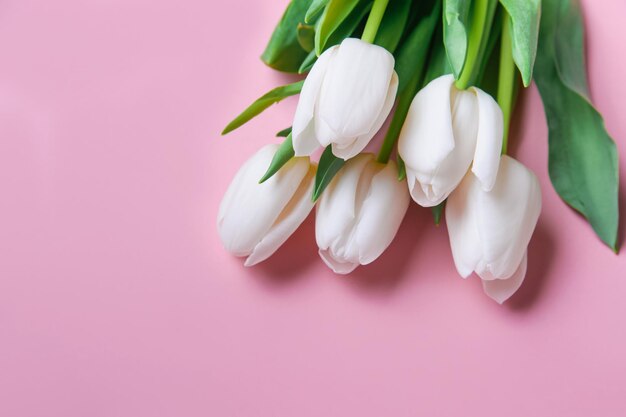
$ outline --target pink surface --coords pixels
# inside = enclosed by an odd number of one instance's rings
[[[46,0],[7,0],[0,4],[0,390],[0,417],[194,416],[623,416],[626,412],[626,250],[617,257],[595,238],[589,226],[558,199],[547,177],[546,127],[539,97],[534,86],[522,101],[513,148],[514,154],[539,174],[544,191],[544,210],[530,250],[529,275],[521,291],[503,307],[484,296],[478,279],[462,281],[454,270],[445,229],[433,227],[428,211],[412,206],[395,243],[381,259],[348,277],[333,276],[316,256],[312,217],[270,261],[252,270],[222,250],[215,227],[218,202],[239,165],[278,130],[289,125],[296,102],[289,100],[225,139],[217,135],[225,123],[256,96],[289,79],[266,68],[257,59],[286,1]],[[626,25],[626,4],[621,0],[585,1],[592,94],[620,148],[622,173],[626,165],[626,121],[623,112]]]

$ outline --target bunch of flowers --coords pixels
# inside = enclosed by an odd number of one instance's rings
[[[486,294],[501,304],[520,287],[527,271],[527,248],[541,211],[541,190],[536,175],[523,164],[507,154],[510,123],[519,87],[528,87],[534,78],[542,97],[549,128],[549,170],[552,183],[565,202],[585,216],[599,237],[616,251],[618,218],[618,169],[616,149],[587,93],[583,45],[583,26],[578,4],[570,0],[427,0],[291,0],[261,59],[269,66],[283,72],[309,73],[304,80],[276,88],[257,100],[225,128],[224,134],[234,130],[285,97],[301,94],[291,127],[278,133],[285,141],[264,146],[241,167],[224,196],[218,216],[218,229],[225,248],[251,266],[268,258],[284,243],[316,206],[316,238],[322,260],[337,274],[346,274],[377,259],[393,241],[411,201],[433,210],[435,224],[445,217],[454,263],[463,279],[474,273],[480,277]],[[392,118],[378,155],[362,152],[392,112]],[[324,148],[317,164],[309,156]]]

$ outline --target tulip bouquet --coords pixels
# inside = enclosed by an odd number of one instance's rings
[[[218,229],[225,248],[251,266],[268,258],[283,244],[316,206],[316,238],[322,260],[337,274],[346,274],[377,259],[391,243],[412,200],[432,210],[436,225],[445,217],[454,262],[460,275],[466,278],[475,272],[481,279],[485,293],[502,304],[520,287],[526,273],[527,248],[541,211],[541,189],[535,174],[507,153],[510,123],[519,90],[535,80],[543,101],[549,129],[549,171],[553,185],[564,201],[585,217],[603,242],[617,251],[618,201],[618,168],[616,148],[588,97],[583,50],[583,26],[578,4],[571,0],[350,0],[291,0],[261,59],[275,70],[308,75],[301,81],[278,87],[258,99],[226,127],[224,134],[239,127],[284,97],[300,94],[292,126],[278,133],[284,142],[264,146],[242,166],[225,194],[218,214]],[[391,114],[391,120],[377,155],[363,151]],[[321,150],[317,163],[310,161]]]

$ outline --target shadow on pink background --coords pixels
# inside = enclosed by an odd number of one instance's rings
[[[228,2],[145,0],[8,0],[0,3],[0,367],[0,417],[152,416],[529,416],[623,416],[626,411],[626,254],[617,256],[599,242],[585,222],[558,199],[547,177],[547,129],[536,88],[525,92],[515,123],[513,154],[539,174],[545,206],[531,247],[527,283],[504,307],[483,296],[478,279],[461,280],[455,272],[444,227],[434,228],[428,211],[413,205],[394,244],[381,259],[347,277],[333,276],[316,256],[313,216],[272,259],[252,270],[222,250],[214,224],[220,198],[240,164],[279,130],[290,125],[295,103],[291,98],[226,138],[218,137],[224,124],[258,95],[291,79],[265,68],[258,58],[286,2],[233,0]],[[622,175],[626,158],[626,121],[623,116],[625,27],[626,5],[622,0],[583,1],[588,27],[588,53],[592,95],[620,149]]]

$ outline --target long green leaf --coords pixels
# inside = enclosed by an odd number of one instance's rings
[[[318,29],[315,34],[315,49],[318,56],[326,49],[327,42],[332,33],[340,26],[343,21],[347,19],[360,2],[360,0],[330,0],[327,5],[321,18],[319,24]]]
[[[329,48],[332,46],[340,44],[346,37],[358,37],[365,23],[367,14],[371,8],[372,3],[368,1],[361,1],[352,11],[348,16],[330,35],[326,41],[323,51]]]
[[[222,133],[224,135],[236,129],[246,123],[253,118],[261,113],[273,104],[279,102],[285,98],[297,94],[299,94],[302,88],[304,80],[275,88],[258,99],[247,108],[238,116],[226,126]]]
[[[396,55],[396,62],[395,69],[399,78],[398,96],[407,94],[409,97],[409,105],[415,95],[421,86],[421,82],[423,77],[429,52],[439,15],[440,11],[439,2],[435,2],[430,9],[425,10],[424,15],[418,22],[415,28],[403,43]],[[406,88],[412,85],[412,87],[408,92]]]
[[[617,234],[619,218],[618,203],[618,158],[615,144],[606,131],[602,117],[592,105],[588,96],[584,58],[584,27],[578,2],[569,0],[544,0],[538,50],[534,74],[543,102],[549,129],[549,171],[553,186],[566,203],[578,211],[588,220],[596,233],[609,246],[617,251]]]
[[[523,83],[525,87],[529,86],[532,79],[533,68],[536,57],[541,15],[541,0],[500,0],[510,17],[511,21],[511,29],[513,58],[522,76]]]
[[[455,78],[458,79],[463,69],[466,60],[468,47],[469,19],[470,6],[471,2],[467,0],[444,0],[443,21],[443,37],[447,55]]]
[[[304,18],[306,24],[312,23],[315,19],[322,11],[327,4],[329,0],[313,0],[305,15],[305,20]]]
[[[292,136],[290,132],[289,134],[279,147],[274,155],[266,172],[260,180],[259,183],[263,183],[270,178],[275,174],[290,160],[294,157],[295,153],[292,142]]]
[[[426,67],[426,63],[434,31],[439,21],[440,9],[438,1],[430,10],[424,10],[431,13],[419,20],[416,26],[398,51],[396,59],[396,71],[399,77],[398,100],[394,114],[385,138],[384,143],[395,143],[399,135],[414,97],[421,86]],[[384,161],[388,159],[393,148],[385,148],[379,155],[379,160]]]
[[[309,53],[309,54],[302,64],[298,71],[299,74],[302,74],[308,72],[313,66],[317,60],[317,56],[314,50]]]
[[[394,0],[389,3],[382,20],[374,42],[375,44],[383,47],[392,53],[396,50],[403,35],[409,19],[412,0]]]
[[[302,62],[306,57],[308,53],[299,45],[297,29],[298,24],[304,23],[305,14],[311,4],[311,0],[292,0],[275,29],[265,50],[260,58],[269,66],[277,70],[285,72],[294,73],[298,71]]]
[[[312,199],[315,203],[334,177],[345,164],[344,160],[335,156],[332,152],[332,147],[329,145],[322,154],[320,158],[316,175]]]

